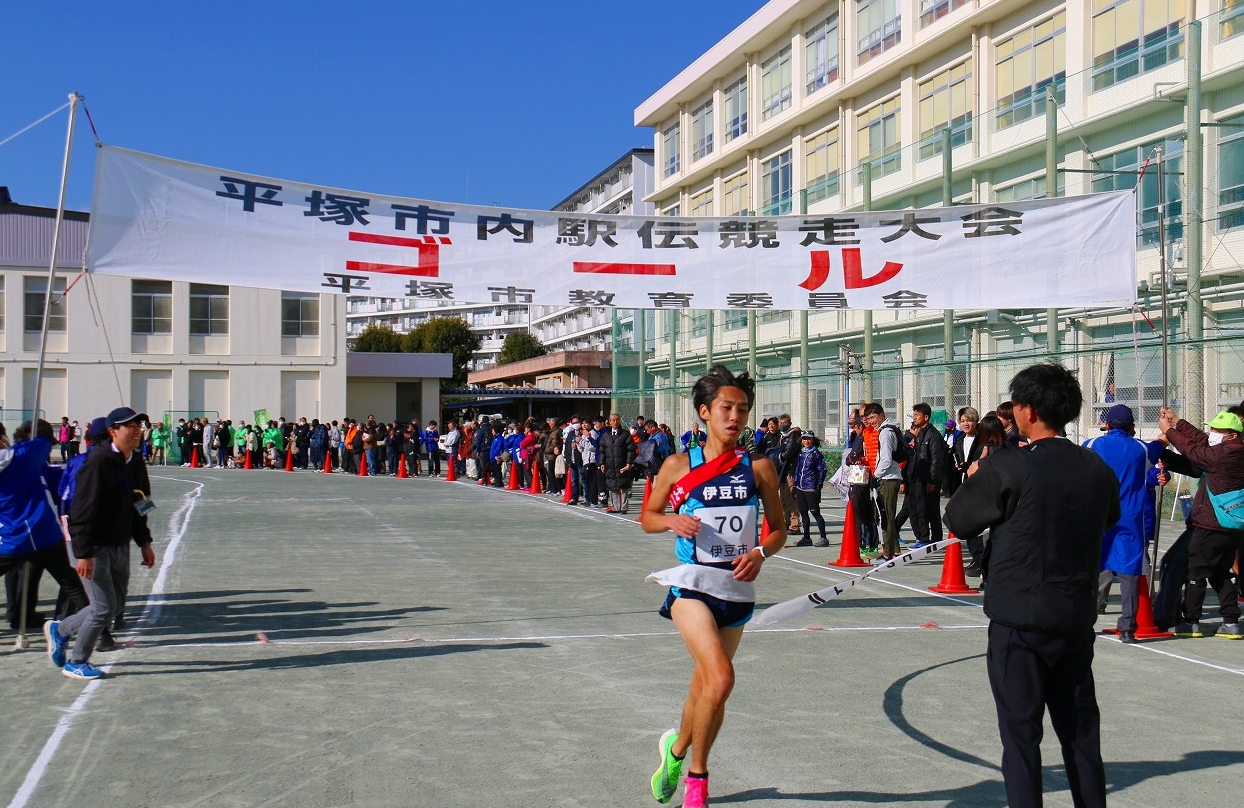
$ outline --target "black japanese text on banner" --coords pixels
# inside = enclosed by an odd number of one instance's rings
[[[479,302],[707,309],[855,309],[1087,307],[1131,304],[1136,291],[1136,199],[1127,191],[1068,198],[905,211],[713,218],[608,216],[474,206],[370,195],[215,169],[106,146],[99,151],[87,260],[90,271],[142,278],[220,283],[295,291]]]

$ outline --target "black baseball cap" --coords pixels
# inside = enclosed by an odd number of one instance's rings
[[[144,421],[148,420],[148,415],[137,412],[131,408],[125,407],[118,407],[109,413],[106,417],[106,427],[109,429],[135,421]]]

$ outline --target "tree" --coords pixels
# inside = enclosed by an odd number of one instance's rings
[[[402,349],[409,352],[440,353],[448,353],[452,355],[454,376],[451,381],[453,386],[465,386],[467,378],[467,367],[481,345],[480,338],[470,330],[465,321],[457,317],[435,317],[424,322],[408,333],[402,342]]]
[[[352,350],[358,352],[401,352],[403,348],[403,337],[384,324],[368,325],[354,340]]]
[[[511,333],[507,336],[499,353],[497,360],[497,365],[504,365],[548,354],[547,349],[535,336],[528,332],[522,331]]]

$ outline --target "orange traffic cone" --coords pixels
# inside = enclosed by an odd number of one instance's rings
[[[1137,627],[1135,634],[1137,639],[1156,639],[1169,638],[1175,635],[1171,632],[1162,631],[1155,621],[1149,591],[1147,576],[1141,575],[1138,579],[1137,585],[1139,589],[1139,601],[1136,615]],[[1102,634],[1118,635],[1117,628],[1103,629]]]
[[[929,587],[929,591],[945,594],[974,594],[980,591],[967,585],[966,580],[961,546],[962,542],[957,541],[945,548],[942,575],[939,584],[934,587]],[[954,539],[954,533],[949,533],[947,538]]]
[[[366,453],[364,452],[360,457],[359,470],[357,476],[368,476],[367,469],[367,464]]]
[[[651,492],[651,478],[647,478],[645,481],[645,485],[642,500],[640,513],[636,519],[637,523],[642,521],[642,517],[650,498]]]
[[[332,456],[331,452],[326,452],[322,473],[329,474],[333,473]]]
[[[529,464],[531,481],[529,486],[528,493],[535,495],[538,495],[542,493],[539,477],[539,470],[535,462]]]
[[[192,446],[191,451],[191,455],[190,468],[200,468],[201,466],[199,459],[199,451],[197,446]]]
[[[447,455],[447,473],[445,478],[447,482],[454,482],[457,480],[456,465],[457,456],[451,455]]]
[[[398,467],[396,477],[400,479],[407,479],[409,476],[407,469],[405,453],[401,453],[399,457]]]
[[[568,467],[565,476],[565,483],[562,504],[569,504],[573,497],[573,482],[569,467]]]
[[[250,470],[254,469],[252,455],[252,450],[249,448],[247,448],[245,454],[243,470]]]
[[[840,568],[869,567],[870,564],[862,560],[860,552],[858,531],[852,502],[848,499],[842,535],[840,554],[836,561],[828,562],[828,566]]]
[[[294,458],[293,460],[294,452],[291,450],[287,450],[285,454],[285,463],[284,470],[291,473],[294,469]]]
[[[519,466],[517,460],[510,463],[511,469],[509,479],[507,485],[507,490],[512,491],[521,491]]]

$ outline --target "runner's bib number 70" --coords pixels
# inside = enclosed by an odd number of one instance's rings
[[[699,508],[694,514],[701,522],[700,529],[696,537],[696,560],[701,563],[718,563],[731,561],[755,548],[757,543],[757,509],[751,505],[737,506],[716,506]]]

